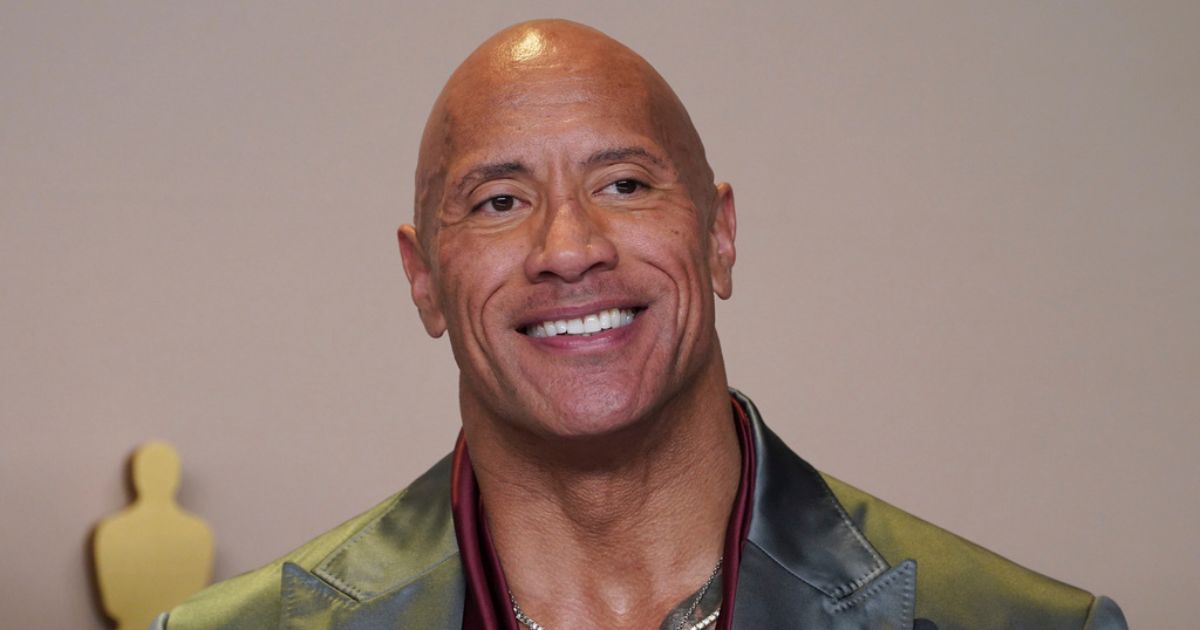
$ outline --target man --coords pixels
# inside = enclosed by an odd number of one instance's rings
[[[453,454],[392,499],[270,565],[211,588],[158,621],[166,628],[654,628],[1124,628],[1122,614],[1112,602],[1038,575],[812,470],[766,429],[750,400],[728,387],[714,321],[714,298],[731,295],[736,221],[732,189],[714,181],[699,138],[675,93],[641,57],[599,32],[567,21],[538,21],[507,28],[484,43],[452,75],[434,107],[423,137],[417,173],[415,225],[400,228],[399,243],[414,302],[429,335],[448,334],[460,374],[462,436]]]

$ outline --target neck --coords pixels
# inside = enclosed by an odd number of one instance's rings
[[[468,425],[466,436],[492,538],[510,588],[526,613],[548,627],[657,627],[672,609],[686,604],[710,575],[723,550],[724,535],[740,478],[740,452],[722,367],[718,364],[711,377],[698,379],[700,386],[666,405],[651,418],[643,418],[615,434],[588,440],[574,438],[557,443],[544,437],[535,449],[497,447],[510,441],[490,431],[499,427],[491,422]]]

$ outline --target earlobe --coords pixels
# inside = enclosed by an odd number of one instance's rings
[[[712,278],[712,287],[715,294],[722,299],[728,299],[732,293],[732,270],[736,257],[735,239],[736,235],[736,212],[733,192],[730,183],[721,183],[717,187],[712,210],[714,216],[711,222],[709,244],[709,265]]]
[[[397,234],[399,247],[405,272],[410,285],[412,299],[417,308],[424,327],[430,336],[436,338],[440,337],[446,330],[445,319],[437,296],[434,291],[429,265],[414,226],[405,224],[400,227]]]

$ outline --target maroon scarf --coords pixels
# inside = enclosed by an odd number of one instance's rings
[[[452,476],[452,512],[464,575],[466,591],[462,630],[521,630],[512,611],[508,587],[483,514],[477,484],[465,442],[460,432],[454,453]],[[733,616],[738,570],[745,540],[748,533],[751,519],[755,461],[749,421],[740,405],[734,399],[732,403],[742,455],[742,467],[739,487],[726,531],[722,569],[723,602],[715,630],[730,630]]]

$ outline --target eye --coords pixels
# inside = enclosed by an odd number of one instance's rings
[[[631,195],[645,188],[645,184],[637,180],[628,178],[617,180],[606,186],[604,190],[613,192],[619,195]]]
[[[488,198],[473,209],[476,211],[489,211],[499,213],[504,213],[510,211],[516,206],[517,202],[516,197],[509,195],[499,195]]]

